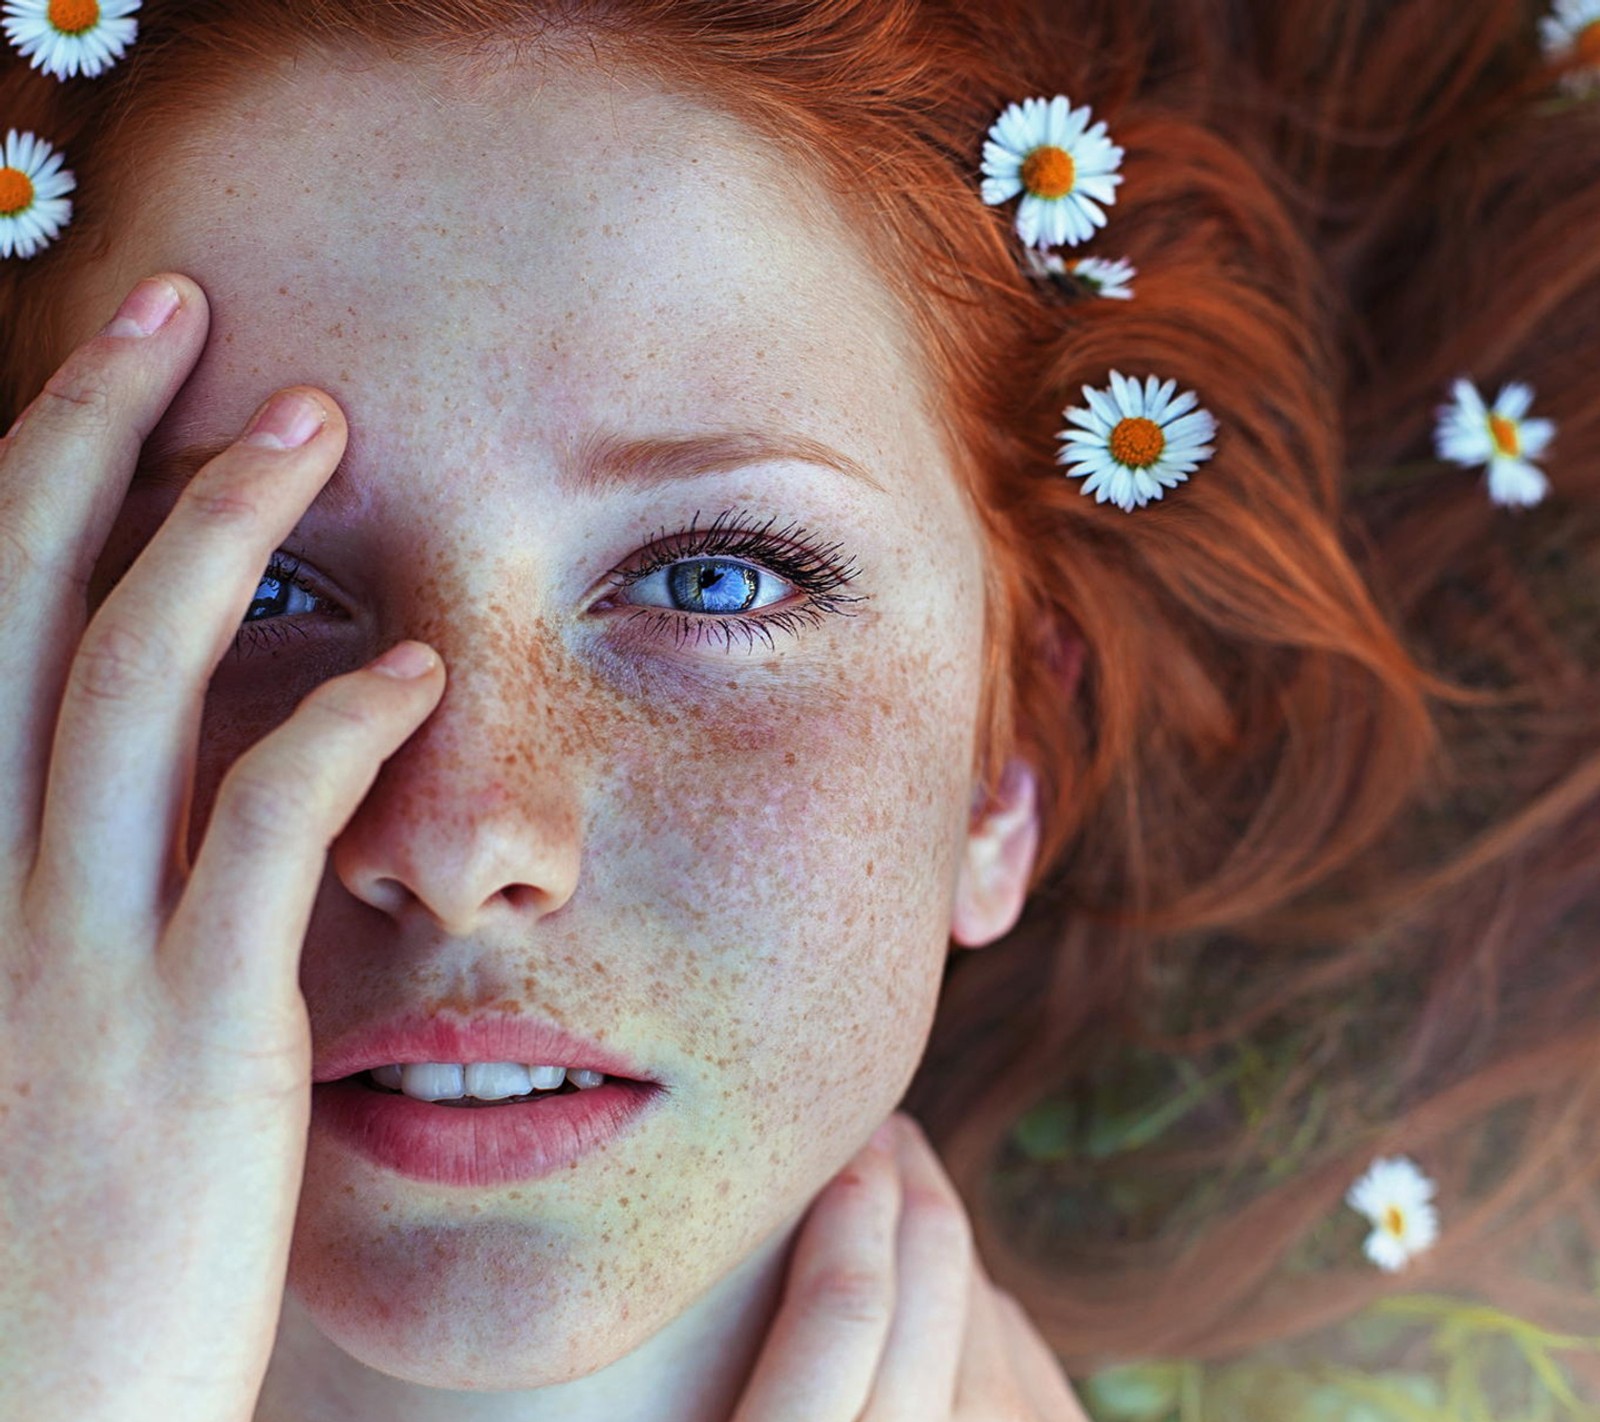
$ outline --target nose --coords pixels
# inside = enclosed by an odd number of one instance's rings
[[[445,658],[450,681],[434,713],[383,766],[370,792],[330,849],[330,866],[349,893],[403,923],[421,917],[454,937],[486,932],[497,918],[512,916],[522,925],[560,910],[575,892],[581,859],[582,819],[577,759],[559,735],[559,709],[548,696],[529,695],[526,677],[475,669],[467,658],[452,659],[445,646],[434,642]]]

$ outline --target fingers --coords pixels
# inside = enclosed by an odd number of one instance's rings
[[[1014,1296],[996,1288],[977,1255],[969,1282],[970,1323],[962,1354],[953,1422],[998,1422],[1001,1418],[1036,1419],[1040,1422],[1091,1422],[1072,1391],[1057,1357]]]
[[[398,749],[435,707],[446,683],[439,657],[419,643],[402,643],[370,666],[319,685],[292,716],[233,764],[223,780],[193,872],[161,946],[163,977],[181,1002],[206,1008],[204,1016],[236,1031],[254,1021],[270,1028],[301,1008],[297,969],[328,849],[368,793],[384,761]],[[388,666],[409,651],[419,654],[420,672],[406,677]]]
[[[951,1416],[964,1337],[967,1333],[975,1255],[971,1228],[963,1202],[914,1121],[896,1113],[897,1156],[902,1182],[902,1208],[898,1226],[896,1311],[865,1416],[873,1422],[919,1422]]]
[[[894,1310],[896,1229],[900,1205],[898,1172],[890,1149],[869,1144],[817,1197],[797,1237],[784,1295],[732,1422],[855,1422],[869,1397]]]
[[[997,1318],[1011,1351],[1017,1377],[1038,1416],[1052,1422],[1091,1422],[1073,1392],[1060,1360],[1016,1299],[1008,1293],[993,1292]]]
[[[334,469],[347,437],[344,419],[331,400],[300,388],[269,399],[240,441],[208,464],[185,489],[174,510],[91,620],[70,670],[53,739],[37,864],[75,943],[102,946],[122,929],[156,923],[167,912],[181,823],[187,812],[205,688],[242,621],[266,564]]]
[[[139,284],[107,328],[73,353],[0,443],[0,674],[8,732],[0,743],[0,851],[30,847],[37,828],[56,710],[85,621],[83,593],[127,488],[140,448],[195,364],[208,332],[208,306],[198,286],[184,276],[169,273]],[[163,325],[158,320],[174,294],[179,298]]]

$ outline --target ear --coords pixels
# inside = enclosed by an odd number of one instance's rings
[[[1006,934],[1020,917],[1039,842],[1036,780],[1032,768],[1019,758],[1009,762],[991,803],[975,816],[969,829],[958,877],[952,913],[951,936],[958,945],[971,948],[983,947]]]

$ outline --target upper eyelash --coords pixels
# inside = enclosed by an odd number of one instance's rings
[[[628,622],[650,617],[673,626],[679,648],[687,637],[722,639],[724,649],[730,651],[735,637],[743,635],[747,649],[761,636],[771,648],[773,627],[798,635],[801,624],[818,625],[824,612],[849,615],[847,605],[867,600],[864,596],[844,596],[838,591],[861,573],[855,562],[838,560],[839,542],[826,545],[793,522],[775,535],[770,533],[775,516],[756,526],[753,515],[726,509],[702,530],[697,512],[688,528],[669,535],[664,528],[634,563],[609,575],[611,586],[624,590],[665,566],[698,558],[725,557],[749,561],[777,573],[811,598],[804,606],[758,616],[693,614],[667,608],[640,605]],[[282,550],[273,555],[261,580],[272,578],[301,590],[319,601],[329,601],[298,573],[302,564],[297,556]],[[288,618],[242,623],[234,648],[245,642],[305,631]]]
[[[842,562],[835,556],[842,544],[825,545],[798,525],[791,524],[775,535],[770,533],[775,516],[754,527],[753,515],[724,509],[705,529],[698,528],[698,512],[685,530],[669,535],[664,529],[633,565],[612,573],[610,583],[619,589],[629,587],[663,567],[700,558],[731,558],[754,562],[775,572],[810,596],[805,606],[759,615],[697,615],[660,607],[640,606],[628,621],[649,620],[674,627],[678,647],[691,635],[697,644],[706,638],[721,639],[725,650],[731,650],[735,636],[743,635],[747,649],[759,635],[771,649],[774,627],[798,635],[801,624],[818,625],[824,612],[849,615],[847,605],[867,600],[860,596],[844,596],[837,591],[860,574],[854,561]]]

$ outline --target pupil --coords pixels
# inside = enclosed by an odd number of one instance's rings
[[[752,569],[735,563],[695,560],[680,564],[670,572],[668,581],[674,600],[683,605],[682,610],[701,612],[739,612],[751,606],[757,589],[757,573]]]

